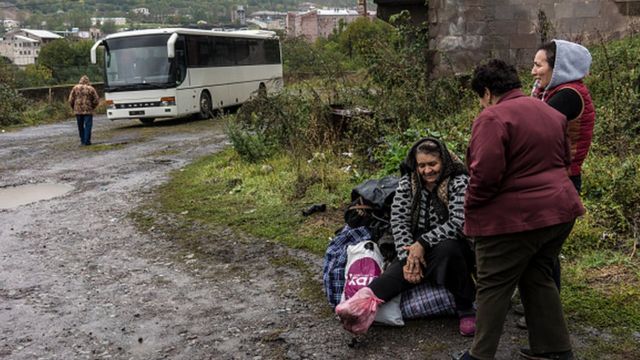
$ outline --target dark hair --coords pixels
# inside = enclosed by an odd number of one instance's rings
[[[416,155],[417,153],[430,154],[436,154],[441,155],[441,151],[440,146],[436,143],[432,141],[428,140],[425,141],[421,143],[420,143],[416,149]]]
[[[537,51],[544,50],[546,55],[547,61],[547,62],[552,69],[554,68],[556,55],[556,44],[554,41],[550,41],[543,44],[539,47],[538,47]]]
[[[475,68],[471,82],[472,89],[477,93],[479,97],[483,96],[486,88],[490,90],[493,95],[500,96],[511,90],[516,89],[521,87],[521,82],[514,66],[510,65],[499,59],[493,59],[486,63]]]

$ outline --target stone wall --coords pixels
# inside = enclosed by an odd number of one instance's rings
[[[576,41],[587,45],[598,42],[603,38],[619,38],[631,29],[636,21],[635,16],[625,15],[621,10],[631,15],[634,10],[630,6],[635,0],[620,1],[604,0],[541,0],[537,1],[525,0],[431,0],[429,4],[430,48],[435,51],[431,60],[436,72],[466,72],[481,61],[494,57],[501,58],[525,68],[530,66],[535,50],[542,42],[555,38]]]
[[[619,38],[629,32],[640,30],[640,0],[429,0],[428,9],[423,5],[417,7],[414,0],[402,0],[398,1],[376,0],[378,7],[378,16],[383,19],[404,9],[411,11],[412,18],[417,24],[424,14],[428,17],[430,37],[430,53],[428,60],[436,73],[447,72],[467,72],[482,61],[494,57],[498,57],[523,67],[529,67],[536,49],[542,42],[555,38],[579,42],[588,46],[603,39]]]

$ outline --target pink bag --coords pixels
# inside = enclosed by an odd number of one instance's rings
[[[348,331],[356,335],[362,334],[366,333],[368,329],[374,321],[379,304],[383,303],[383,301],[376,297],[374,293],[368,287],[364,287],[355,293],[350,299],[339,304],[336,308],[336,313],[340,318],[344,328]]]

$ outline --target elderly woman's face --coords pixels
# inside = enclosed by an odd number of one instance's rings
[[[416,155],[417,170],[423,181],[425,186],[428,188],[432,188],[436,183],[441,171],[442,167],[442,162],[440,156],[436,154],[427,154],[419,152]]]
[[[539,87],[545,88],[550,82],[552,77],[553,69],[549,64],[547,58],[546,51],[542,50],[538,50],[534,58],[534,64],[531,73],[535,80],[539,81]]]

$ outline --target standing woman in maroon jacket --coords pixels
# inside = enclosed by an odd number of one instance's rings
[[[465,234],[474,239],[477,265],[477,315],[476,332],[471,350],[453,357],[457,359],[494,359],[513,291],[518,286],[526,314],[530,348],[522,349],[520,355],[530,359],[573,359],[571,345],[558,291],[551,275],[553,264],[577,217],[585,212],[566,170],[570,162],[570,149],[565,135],[567,124],[566,117],[542,102],[524,94],[515,68],[497,59],[475,69],[471,85],[480,98],[483,110],[474,121],[467,156],[470,181],[465,200]]]

